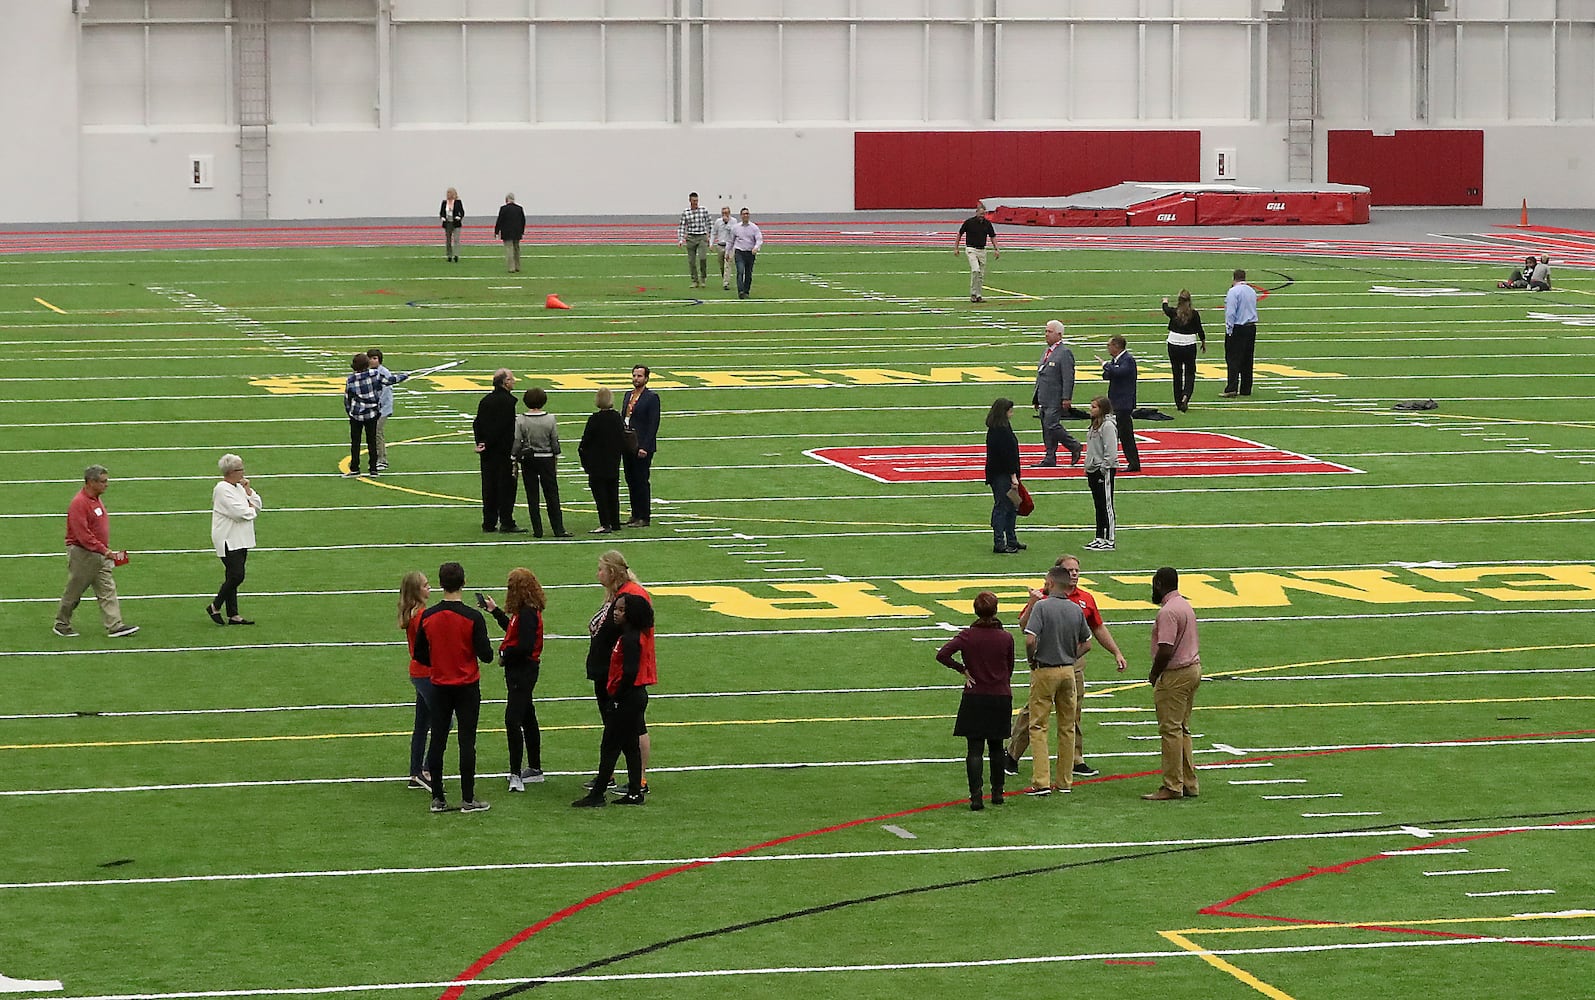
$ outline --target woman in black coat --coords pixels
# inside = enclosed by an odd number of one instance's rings
[[[446,261],[459,262],[458,249],[459,229],[463,223],[464,207],[455,188],[449,187],[440,205],[439,216],[445,238]]]
[[[619,490],[621,458],[624,452],[624,421],[613,405],[613,391],[606,387],[597,389],[595,403],[598,410],[588,418],[578,448],[581,465],[587,476],[597,510],[599,525],[593,532],[602,534],[620,530],[619,511]]]
[[[997,554],[1014,554],[1026,548],[1018,542],[1016,534],[1017,508],[1009,497],[1009,491],[1018,487],[1020,480],[1020,453],[1017,438],[1011,426],[1011,413],[1015,404],[1011,399],[1000,397],[994,401],[986,419],[987,432],[984,478],[992,490],[994,501],[991,516],[993,535],[993,551]]]

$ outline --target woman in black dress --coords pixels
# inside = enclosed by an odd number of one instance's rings
[[[1183,289],[1179,293],[1176,306],[1171,306],[1166,295],[1162,301],[1162,308],[1168,319],[1167,351],[1172,371],[1174,402],[1180,412],[1187,412],[1194,389],[1196,359],[1199,345],[1202,352],[1206,351],[1206,339],[1199,312],[1192,307],[1190,291]]]
[[[997,554],[1014,554],[1026,548],[1016,540],[1017,509],[1008,492],[1017,488],[1020,481],[1020,455],[1018,442],[1011,426],[1011,413],[1015,404],[1011,399],[1000,397],[994,401],[986,419],[986,447],[984,477],[992,491],[994,500],[990,521],[993,533],[993,551]]]
[[[971,811],[984,809],[982,794],[982,761],[989,761],[992,805],[1002,805],[1004,788],[1004,743],[1008,739],[1012,713],[1011,678],[1015,662],[1015,640],[997,618],[998,599],[994,593],[984,590],[973,600],[977,621],[943,645],[936,654],[938,661],[964,675],[964,687],[953,734],[967,739],[966,766]],[[962,663],[955,657],[962,651]]]
[[[620,530],[619,511],[619,489],[621,460],[624,452],[624,421],[614,408],[613,393],[607,386],[597,390],[595,398],[596,412],[589,417],[577,449],[583,470],[587,473],[589,485],[597,510],[599,525],[592,533],[609,533]]]

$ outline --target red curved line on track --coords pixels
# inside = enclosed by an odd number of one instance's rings
[[[454,984],[443,992],[438,1000],[459,1000],[468,984],[520,945],[542,931],[608,899],[679,874],[708,866],[719,860],[745,856],[759,850],[877,822],[965,804],[967,799],[958,799],[855,820],[785,836],[717,854],[710,859],[673,866],[602,891],[547,916],[490,949],[454,978]],[[1336,872],[1377,859],[1377,855],[1279,880],[1198,911],[1204,915],[1244,917],[1310,924],[1332,923],[1301,918],[1272,917],[1219,910],[1265,891],[1322,874]],[[1236,758],[1225,763],[1259,762],[1312,757],[1390,748],[1384,745],[1372,744],[1363,746]],[[1492,736],[1438,741],[1435,746],[1459,743],[1487,743],[1507,740],[1595,734],[1595,729],[1558,732]],[[1096,784],[1157,775],[1157,770],[1103,776],[1074,784]],[[1575,950],[1595,951],[1595,946],[1576,946],[1550,942],[1519,942],[1544,946],[1562,946]],[[1433,842],[1430,846],[1500,835],[1487,834]],[[1431,931],[1433,935],[1471,939],[1483,936]],[[1407,933],[1418,933],[1410,929],[1372,927],[1368,929]],[[1577,823],[1595,823],[1595,816]],[[1016,791],[1004,797],[1023,794]]]

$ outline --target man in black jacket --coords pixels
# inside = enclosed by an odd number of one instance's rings
[[[623,397],[622,414],[626,428],[635,434],[637,448],[634,453],[628,452],[623,455],[623,465],[631,509],[631,519],[626,523],[626,527],[649,527],[651,518],[651,462],[656,448],[661,412],[658,394],[646,387],[652,371],[647,365],[636,365],[631,374],[633,388]]]
[[[475,449],[480,458],[484,532],[524,533],[526,529],[516,525],[514,515],[517,487],[512,455],[517,404],[513,391],[515,377],[508,369],[500,368],[493,374],[493,390],[480,400],[473,426]]]
[[[525,215],[523,209],[515,203],[514,193],[506,194],[505,203],[499,210],[493,233],[504,243],[507,270],[512,273],[520,272],[520,244],[525,228]]]

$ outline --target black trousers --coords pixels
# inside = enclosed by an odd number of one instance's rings
[[[646,687],[634,687],[621,692],[612,702],[605,716],[599,767],[593,787],[593,793],[602,794],[613,776],[615,766],[622,755],[626,759],[629,787],[634,791],[640,788],[642,777],[640,738],[645,729],[645,715],[648,697]]]
[[[524,747],[526,766],[541,771],[540,732],[533,696],[540,672],[539,665],[505,668],[507,699],[504,718],[508,745],[510,774],[517,774],[521,771]]]
[[[1114,484],[1115,474],[1112,468],[1100,471],[1087,471],[1087,478],[1095,509],[1096,531],[1095,538],[1111,542],[1115,540]]]
[[[1225,338],[1225,358],[1227,369],[1226,392],[1250,396],[1253,385],[1253,369],[1257,332],[1256,323],[1235,325]]]
[[[1195,344],[1184,346],[1167,344],[1167,352],[1172,371],[1174,400],[1176,404],[1183,402],[1188,403],[1194,392],[1198,348]]]
[[[647,457],[623,456],[623,467],[633,520],[649,520],[651,516],[651,464],[653,455],[651,451]]]
[[[550,527],[556,535],[564,532],[562,513],[557,478],[557,458],[526,457],[522,461],[521,470],[532,528],[535,535],[541,537],[544,533],[540,510],[540,492],[546,500]]]
[[[462,801],[474,801],[474,785],[476,766],[476,740],[481,698],[479,681],[464,685],[434,684],[431,705],[431,741],[427,756],[427,769],[431,776],[435,798],[444,798],[445,783],[443,761],[452,721],[457,723]]]
[[[378,416],[374,414],[368,419],[349,418],[351,455],[350,460],[350,472],[360,473],[360,443],[362,432],[365,436],[367,452],[370,459],[369,467],[374,471],[378,452],[375,442]]]
[[[480,453],[483,529],[492,529],[496,527],[511,528],[515,526],[514,507],[516,499],[517,487],[514,465],[509,455],[492,452]]]
[[[218,610],[225,606],[226,612],[231,617],[238,617],[238,589],[245,579],[248,549],[229,549],[221,558],[225,574],[223,583],[211,605]]]
[[[597,476],[589,473],[588,480],[597,511],[600,526],[615,530],[620,528],[619,503],[620,481],[618,476]]]
[[[1126,462],[1128,471],[1135,472],[1140,471],[1140,460],[1136,443],[1133,422],[1133,411],[1127,410],[1123,411],[1115,410],[1114,415],[1117,427],[1118,441]]]
[[[979,737],[967,737],[966,770],[971,801],[980,799],[983,791],[983,764],[989,760],[991,784],[991,800],[996,801],[1003,797],[1005,776],[1005,744],[1001,738],[983,739]]]

